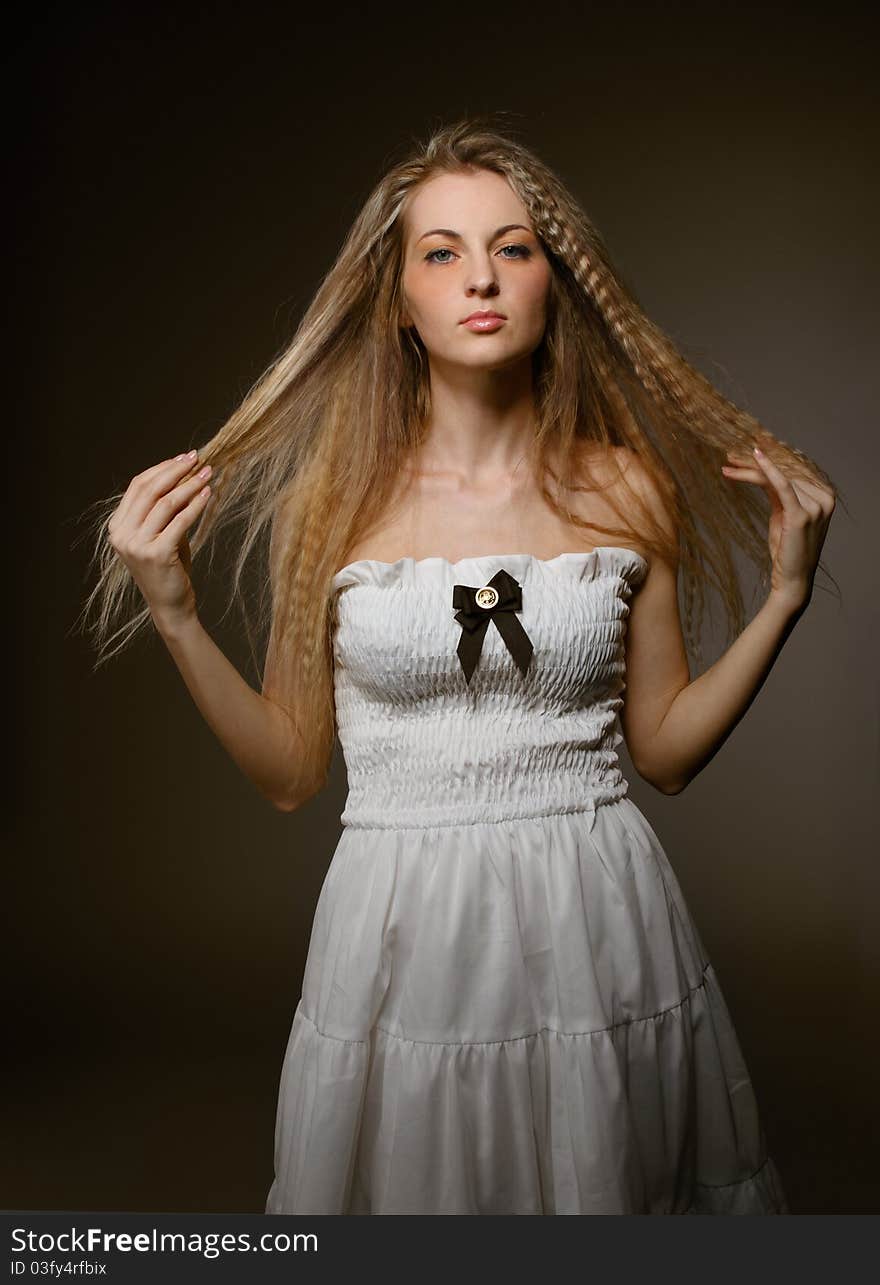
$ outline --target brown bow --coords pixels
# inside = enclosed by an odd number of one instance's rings
[[[457,652],[468,684],[480,658],[483,642],[489,623],[493,620],[507,647],[522,674],[526,674],[533,651],[533,646],[519,619],[513,613],[522,609],[522,590],[518,582],[504,569],[500,569],[486,585],[479,588],[457,583],[453,588],[453,607],[458,608],[454,618],[463,626]]]

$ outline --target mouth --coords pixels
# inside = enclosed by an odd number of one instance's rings
[[[465,324],[475,321],[491,320],[495,319],[500,320],[506,320],[505,315],[492,310],[478,310],[471,314],[463,320],[461,324]]]
[[[506,317],[492,310],[487,311],[479,311],[472,314],[461,323],[465,328],[474,333],[491,333],[497,331],[506,324]]]

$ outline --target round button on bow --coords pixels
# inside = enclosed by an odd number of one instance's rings
[[[526,674],[534,648],[515,612],[522,611],[522,588],[506,570],[500,569],[488,584],[478,588],[461,584],[453,585],[453,607],[458,609],[454,617],[462,627],[462,634],[457,647],[457,653],[468,684],[479,660],[485,635],[490,622],[494,622],[521,673]]]

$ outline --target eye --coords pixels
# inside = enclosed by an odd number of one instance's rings
[[[511,243],[501,247],[502,251],[507,250],[512,250],[520,252],[512,256],[505,255],[504,257],[520,258],[525,259],[531,256],[531,250],[526,246],[520,243]],[[425,255],[425,260],[431,262],[444,263],[448,263],[449,259],[440,260],[433,257],[439,254],[450,254],[454,253],[448,247],[441,247],[432,251]]]

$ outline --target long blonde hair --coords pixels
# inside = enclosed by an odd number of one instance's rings
[[[744,605],[732,550],[739,545],[768,583],[767,499],[754,488],[731,485],[719,471],[731,447],[746,453],[758,442],[785,471],[833,485],[827,474],[803,452],[777,439],[694,370],[666,335],[647,317],[613,265],[601,235],[561,181],[528,147],[486,116],[440,127],[385,173],[368,197],[292,338],[217,433],[199,449],[200,464],[211,463],[214,498],[190,535],[194,568],[207,550],[210,569],[215,535],[232,521],[240,520],[229,598],[241,604],[253,657],[256,636],[241,585],[245,564],[267,528],[269,537],[255,632],[269,637],[276,680],[264,693],[290,712],[302,740],[302,779],[315,792],[327,778],[335,737],[332,636],[335,615],[330,581],[361,534],[381,520],[407,456],[420,445],[430,406],[428,358],[417,332],[402,326],[403,213],[417,188],[439,173],[490,170],[505,177],[528,211],[552,269],[545,336],[533,356],[537,476],[547,502],[574,527],[589,525],[570,507],[565,492],[592,489],[584,444],[635,451],[674,525],[674,536],[635,490],[626,506],[634,524],[601,527],[616,543],[634,539],[681,570],[685,641],[698,658],[706,586],[714,586],[724,602],[730,639],[744,627]],[[107,540],[107,522],[122,497],[120,492],[97,504],[93,560],[100,572],[82,613],[98,648],[97,668],[153,619],[124,564]]]

